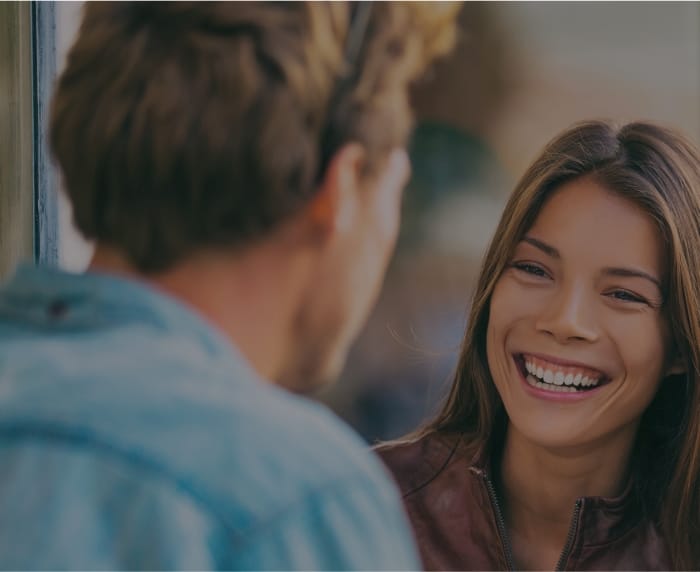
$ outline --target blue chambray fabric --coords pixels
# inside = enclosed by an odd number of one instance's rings
[[[22,266],[0,292],[0,569],[227,569],[312,570],[417,569],[420,565],[398,495],[382,467],[361,441],[325,408],[260,380],[225,337],[188,307],[143,283],[100,274],[71,274],[53,269]]]

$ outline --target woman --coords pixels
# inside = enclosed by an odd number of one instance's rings
[[[668,129],[637,122],[619,129],[599,121],[577,125],[553,140],[526,173],[507,205],[483,265],[452,390],[439,416],[415,436],[378,448],[401,487],[427,569],[700,569],[700,445],[698,375],[700,360],[700,156],[690,143]]]

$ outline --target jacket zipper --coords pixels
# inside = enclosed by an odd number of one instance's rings
[[[515,570],[512,549],[504,520],[495,490],[495,488],[488,476],[484,474],[483,477],[485,481],[487,488],[495,513],[498,529],[501,537],[506,559],[508,570],[512,571]]]
[[[582,499],[578,499],[575,504],[574,511],[565,545],[556,566],[555,571],[563,571],[567,560],[570,554],[572,548],[574,536],[578,525],[578,521],[582,505]]]
[[[495,512],[497,524],[502,541],[504,549],[508,570],[515,570],[514,562],[510,542],[505,523],[494,487],[488,476],[483,475],[492,504]],[[555,571],[564,571],[563,567],[570,554],[572,548],[574,536],[578,525],[578,521],[582,505],[582,499],[577,499],[575,504],[574,511],[567,537],[566,543],[555,568]]]

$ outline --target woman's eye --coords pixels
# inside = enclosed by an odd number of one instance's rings
[[[615,290],[608,295],[614,299],[627,302],[631,302],[647,304],[647,302],[644,298],[626,290]]]
[[[523,262],[518,262],[511,265],[518,270],[534,276],[542,277],[546,277],[548,276],[545,270],[539,266],[531,263]]]

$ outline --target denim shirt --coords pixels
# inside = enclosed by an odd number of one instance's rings
[[[74,275],[51,269],[25,266],[0,291],[0,569],[418,569],[418,559],[398,495],[382,467],[362,442],[324,407],[261,380],[226,338],[189,308],[143,283],[99,274]]]

